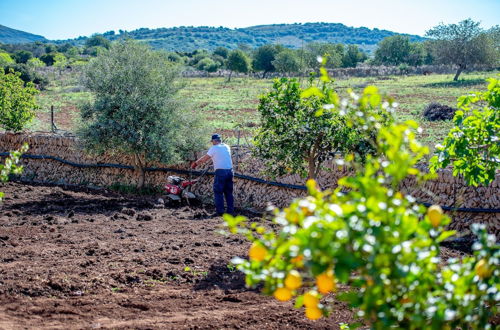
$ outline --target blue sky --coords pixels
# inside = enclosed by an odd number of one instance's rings
[[[455,23],[469,17],[476,21],[481,21],[483,29],[500,24],[500,0],[422,0],[416,1],[394,0],[363,1],[359,0],[223,0],[150,0],[135,1],[119,0],[0,0],[0,24],[44,36],[49,39],[65,39],[105,32],[111,30],[131,30],[142,27],[154,28],[180,26],[224,26],[232,28],[266,24],[319,22],[342,23],[349,26],[385,29],[397,32],[423,35],[430,28],[440,23]]]

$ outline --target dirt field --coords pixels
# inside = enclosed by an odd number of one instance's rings
[[[245,287],[243,275],[227,265],[233,256],[245,256],[249,243],[235,236],[226,237],[218,232],[224,227],[221,218],[209,218],[209,210],[184,208],[170,209],[154,209],[153,199],[125,197],[111,192],[15,183],[9,183],[1,187],[7,196],[0,208],[0,329],[89,329],[102,328],[125,329],[217,329],[338,328],[339,322],[353,322],[353,314],[341,303],[330,318],[314,322],[304,319],[303,311],[292,309],[292,303],[280,303]]]

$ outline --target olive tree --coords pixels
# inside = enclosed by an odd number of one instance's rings
[[[378,47],[375,52],[375,63],[386,65],[398,65],[402,64],[415,65],[420,65],[423,63],[425,55],[424,49],[422,45],[418,43],[411,43],[408,36],[400,35],[393,35],[385,38],[379,42]]]
[[[457,66],[457,71],[453,80],[457,81],[462,71],[472,64],[491,64],[495,62],[498,54],[495,50],[494,44],[490,36],[480,27],[480,23],[467,19],[456,24],[451,24],[447,25],[441,24],[433,28],[426,32],[426,36],[432,39],[432,46],[433,54],[437,61],[446,64],[453,64]]]
[[[227,59],[226,66],[230,71],[230,74],[228,78],[228,82],[230,81],[233,71],[244,73],[248,73],[251,69],[251,61],[244,51],[238,49],[230,52]]]
[[[304,67],[296,51],[289,49],[285,49],[276,55],[276,59],[272,61],[272,64],[278,72],[285,74],[290,73],[288,74],[300,72]]]
[[[262,79],[263,77],[264,79],[267,73],[275,71],[275,66],[274,68],[273,62],[278,54],[282,49],[283,47],[276,45],[266,44],[256,49],[253,55],[253,68],[257,71],[263,71]]]
[[[201,147],[201,123],[194,114],[183,106],[177,96],[180,86],[177,82],[178,70],[160,53],[152,50],[146,45],[129,40],[112,44],[109,50],[91,61],[84,72],[84,84],[94,95],[94,100],[81,108],[81,115],[84,123],[78,132],[87,150],[98,154],[107,152],[133,155],[135,168],[139,173],[138,188],[143,187],[145,179],[145,169],[147,161],[161,161],[165,163],[172,163],[182,160],[188,153]]]

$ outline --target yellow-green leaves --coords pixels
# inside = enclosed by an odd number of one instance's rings
[[[21,131],[35,116],[34,110],[38,108],[35,97],[39,92],[35,88],[33,83],[27,83],[26,86],[20,77],[20,73],[10,72],[4,75],[4,69],[0,67],[0,127],[6,130],[10,130],[16,132]]]
[[[455,125],[449,132],[442,145],[437,146],[435,155],[430,161],[430,169],[435,172],[438,168],[444,168],[450,164],[453,164],[453,175],[462,175],[468,184],[476,186],[481,184],[487,185],[495,179],[495,173],[500,167],[500,83],[498,79],[490,78],[487,92],[480,92],[459,98],[458,105],[462,110],[457,111],[453,120]],[[485,101],[487,106],[478,108]]]

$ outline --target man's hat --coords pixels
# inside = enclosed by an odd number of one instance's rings
[[[216,140],[220,141],[221,140],[221,136],[218,134],[213,134],[211,138],[211,140]]]

